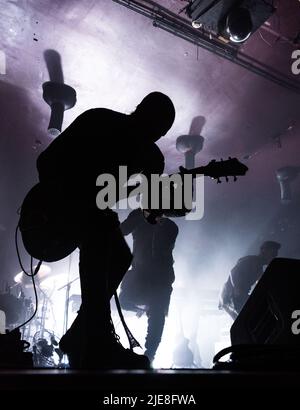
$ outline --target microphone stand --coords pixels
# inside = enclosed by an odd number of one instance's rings
[[[68,319],[69,305],[69,301],[70,289],[72,284],[80,278],[78,277],[73,280],[69,282],[65,285],[58,289],[58,291],[63,289],[66,288],[66,292],[65,307],[65,311],[63,329],[63,334],[65,334],[68,329]]]

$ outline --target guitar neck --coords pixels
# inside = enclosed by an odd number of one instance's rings
[[[186,169],[186,167],[182,173],[185,174],[191,174],[193,177],[194,178],[198,175],[206,175],[206,167],[204,166],[200,166],[202,167],[198,167],[191,169]]]

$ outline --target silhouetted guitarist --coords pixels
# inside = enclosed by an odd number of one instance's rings
[[[164,169],[164,158],[155,141],[166,134],[172,125],[175,117],[175,110],[171,99],[160,92],[153,92],[145,97],[132,114],[128,115],[106,109],[91,109],[80,115],[65,131],[61,133],[39,157],[37,162],[40,184],[32,189],[30,196],[31,202],[25,199],[22,209],[20,227],[25,245],[30,254],[39,259],[51,261],[58,260],[66,256],[78,246],[80,250],[80,274],[82,298],[82,305],[79,317],[61,341],[60,348],[69,355],[69,359],[73,367],[93,368],[143,368],[149,365],[147,358],[133,353],[118,344],[111,324],[110,299],[131,264],[131,254],[120,230],[117,214],[109,209],[102,211],[96,208],[96,178],[101,174],[108,173],[114,175],[118,185],[119,166],[127,166],[127,175],[142,173],[149,178],[151,174],[161,174]],[[36,208],[33,212],[31,203],[35,201]]]

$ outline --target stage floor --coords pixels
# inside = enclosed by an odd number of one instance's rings
[[[249,372],[202,370],[164,370],[142,371],[81,371],[53,369],[35,369],[31,370],[0,370],[0,397],[8,398],[12,403],[30,407],[31,400],[41,400],[45,405],[58,407],[69,404],[75,405],[79,403],[89,404],[89,408],[110,407],[158,407],[164,405],[197,407],[207,398],[211,404],[221,404],[229,398],[237,398],[238,392],[245,392],[243,402],[248,403],[257,396],[261,398],[264,393],[266,398],[279,398],[279,392],[285,392],[283,397],[292,398],[300,391],[300,372]],[[234,399],[230,409],[242,407],[233,405],[239,403]]]

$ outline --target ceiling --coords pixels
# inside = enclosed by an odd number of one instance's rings
[[[50,111],[42,96],[42,84],[50,79],[44,57],[45,50],[54,50],[60,55],[65,82],[77,91],[77,105],[65,113],[63,128],[67,127],[82,111],[92,107],[106,107],[130,113],[148,91],[159,90],[169,95],[174,102],[177,114],[172,130],[158,143],[166,157],[166,172],[174,172],[184,161],[182,154],[176,151],[176,138],[191,131],[204,136],[204,146],[196,161],[198,165],[212,160],[236,155],[250,167],[247,176],[235,183],[218,185],[207,179],[205,185],[205,211],[203,220],[192,223],[179,222],[182,227],[178,251],[183,253],[187,242],[193,245],[185,255],[199,267],[206,266],[218,274],[214,261],[227,257],[232,260],[249,249],[256,249],[258,241],[266,237],[286,241],[282,251],[287,255],[297,255],[300,249],[295,243],[299,237],[299,217],[294,208],[298,202],[299,179],[293,183],[294,204],[284,208],[280,203],[279,187],[275,175],[276,169],[286,165],[299,165],[300,95],[160,29],[154,27],[151,20],[111,0],[30,0],[8,1],[0,0],[0,24],[1,52],[5,55],[6,73],[0,75],[1,128],[0,137],[0,259],[4,277],[10,277],[17,269],[13,238],[17,217],[16,211],[27,191],[37,179],[35,164],[37,156],[52,140],[47,133]],[[298,0],[282,0],[277,2],[278,10],[270,20],[268,27],[279,35],[261,28],[240,50],[288,77],[292,81],[300,85],[300,76],[291,75],[291,53],[297,47],[290,42],[299,32],[300,4]],[[158,4],[177,14],[187,3],[179,0],[159,0]],[[208,263],[203,259],[209,250],[214,259]],[[278,142],[279,135],[281,140],[280,149]]]

